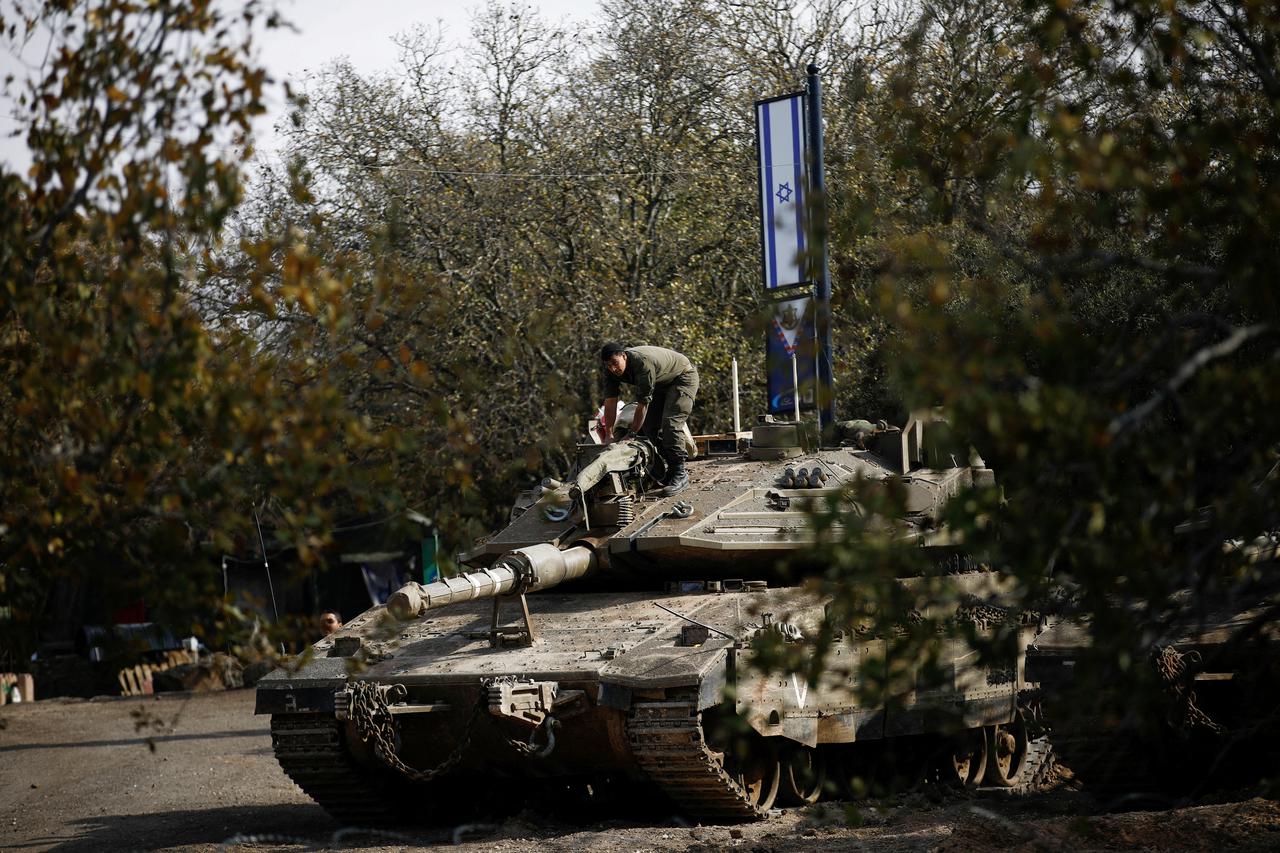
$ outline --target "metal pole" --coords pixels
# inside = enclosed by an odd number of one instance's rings
[[[735,357],[732,361],[732,383],[733,405],[733,430],[735,434],[741,431],[740,412],[739,383],[738,363]]]
[[[792,351],[791,358],[793,385],[794,418],[797,423],[801,420],[800,403],[800,391],[798,381],[798,363],[796,354]]]
[[[265,544],[258,515],[256,511],[256,507],[253,507],[253,514],[259,537],[265,571],[268,582],[274,617],[274,624],[279,625],[279,617],[269,565]],[[282,641],[280,644],[280,652],[282,656],[286,654],[285,646]]]
[[[836,418],[831,336],[831,288],[829,265],[821,87],[818,67],[811,63],[807,68],[808,131],[811,202],[809,209],[811,217],[809,232],[811,241],[816,240],[821,244],[818,283],[818,334],[819,340],[817,388],[820,431],[824,438],[828,436]]]

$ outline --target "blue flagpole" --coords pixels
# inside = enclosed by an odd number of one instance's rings
[[[820,245],[820,266],[818,280],[818,326],[819,348],[817,368],[819,431],[825,441],[830,439],[836,417],[831,337],[831,290],[829,264],[822,115],[822,94],[818,67],[813,63],[807,66],[808,137],[811,183],[811,235]]]

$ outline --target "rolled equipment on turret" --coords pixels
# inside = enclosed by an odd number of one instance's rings
[[[644,439],[632,438],[616,442],[607,446],[590,462],[585,465],[574,478],[573,487],[580,493],[586,493],[602,481],[611,473],[622,473],[637,468],[647,469],[657,454],[652,444]]]

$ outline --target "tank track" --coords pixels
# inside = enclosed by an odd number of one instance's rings
[[[285,773],[309,796],[339,822],[351,825],[384,825],[404,820],[396,807],[400,797],[375,774],[355,762],[347,751],[342,724],[334,717],[321,714],[298,714],[294,715],[272,715],[271,732],[274,753]]]
[[[646,775],[690,816],[711,822],[760,820],[769,813],[751,804],[745,790],[724,769],[707,747],[695,701],[636,702],[628,720],[628,734],[632,752]],[[1023,769],[1016,783],[1010,787],[981,786],[982,795],[1014,796],[1032,793],[1045,784],[1054,765],[1054,750],[1047,736],[1029,741]]]
[[[1048,737],[1042,736],[1028,741],[1026,756],[1022,769],[1017,780],[1013,785],[1006,787],[984,784],[978,789],[981,796],[991,796],[996,797],[1024,795],[1034,793],[1047,783],[1056,759],[1053,747]]]
[[[644,773],[690,816],[711,822],[741,822],[763,819],[768,813],[750,803],[746,790],[726,772],[720,761],[714,757],[705,740],[696,701],[667,700],[635,703],[630,712],[627,728],[631,749]]]
[[[1029,793],[1038,789],[1047,782],[1055,761],[1053,747],[1048,737],[1042,736],[1029,741],[1024,766],[1018,781],[1009,791],[1016,794]]]

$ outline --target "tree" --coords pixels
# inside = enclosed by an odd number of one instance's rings
[[[207,327],[196,303],[208,285],[225,225],[241,199],[240,162],[251,117],[260,113],[264,72],[247,61],[253,24],[267,13],[255,2],[230,15],[214,3],[94,1],[23,4],[0,18],[5,37],[13,41],[45,33],[51,41],[48,61],[18,97],[33,163],[27,177],[1,172],[0,375],[0,589],[10,609],[3,644],[25,659],[54,581],[99,582],[107,606],[146,598],[153,611],[176,625],[210,623],[222,590],[213,587],[213,553],[249,543],[255,511],[306,556],[321,544],[336,509],[371,506],[353,458],[379,443],[321,371],[309,368],[305,349],[282,356],[264,351],[253,327]],[[331,328],[342,324],[344,282],[319,266],[305,247],[280,239],[245,247],[245,300],[270,313],[318,316]],[[279,282],[273,291],[260,286],[267,276]]]
[[[837,223],[835,241],[867,245],[880,262],[860,273],[867,287],[866,312],[885,332],[887,379],[908,407],[945,406],[963,443],[978,448],[997,473],[1000,488],[954,502],[948,520],[967,548],[1018,580],[1020,606],[1088,622],[1093,642],[1076,667],[1083,705],[1139,725],[1163,719],[1148,712],[1163,686],[1148,661],[1173,628],[1209,624],[1221,612],[1247,613],[1230,642],[1247,646],[1271,629],[1280,606],[1274,547],[1280,529],[1276,395],[1280,371],[1274,274],[1280,195],[1277,191],[1277,18],[1257,5],[1211,4],[994,4],[1001,14],[972,17],[972,3],[927,6],[900,62],[858,82],[870,118],[894,144],[874,167],[893,191],[885,220],[869,215],[867,196],[844,198],[845,209],[867,212]],[[845,602],[876,565],[893,572],[904,559],[874,537],[832,544],[830,587]],[[867,614],[856,607],[844,615],[848,624]],[[896,613],[890,591],[876,600]],[[1058,697],[1058,710],[1072,708],[1071,697]]]

